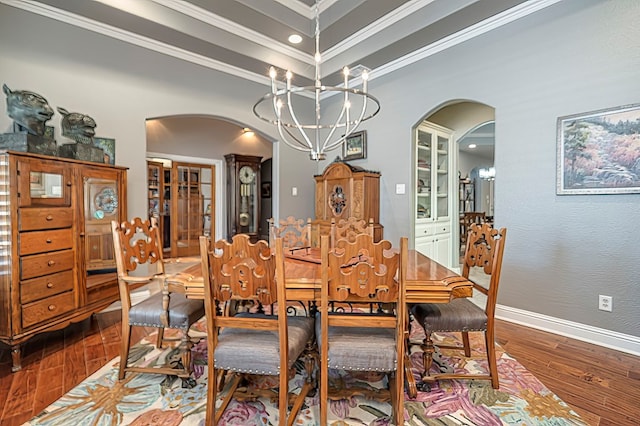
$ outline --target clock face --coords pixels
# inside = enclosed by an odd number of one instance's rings
[[[243,183],[247,184],[253,182],[255,178],[255,171],[249,166],[244,166],[240,168],[239,173],[239,180]]]

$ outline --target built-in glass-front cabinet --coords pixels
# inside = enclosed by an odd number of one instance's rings
[[[443,127],[427,122],[422,122],[415,131],[414,150],[415,166],[414,172],[415,180],[413,191],[415,199],[414,207],[415,217],[415,249],[446,266],[451,266],[451,252],[452,184],[452,158],[451,151],[452,131]]]

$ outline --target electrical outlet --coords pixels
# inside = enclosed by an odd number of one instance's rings
[[[605,311],[612,312],[612,297],[610,296],[603,295],[599,295],[599,306],[598,304],[599,309]]]

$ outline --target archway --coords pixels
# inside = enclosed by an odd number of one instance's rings
[[[446,230],[448,235],[438,241],[434,247],[440,246],[440,251],[446,250],[446,256],[440,255],[437,260],[450,267],[455,268],[459,266],[460,246],[460,211],[465,209],[460,200],[464,202],[465,194],[459,193],[466,190],[461,181],[478,178],[478,192],[483,199],[487,191],[477,175],[480,168],[493,166],[495,119],[495,108],[478,102],[465,100],[452,100],[431,111],[416,125],[417,130],[421,125],[429,124],[441,127],[447,136],[450,132],[448,168],[447,173],[448,181],[446,195],[447,205],[446,214],[429,216],[425,221],[416,216],[414,231],[416,239],[420,238],[420,230],[426,225],[437,224],[436,230]],[[473,210],[485,209],[486,203],[474,199]],[[432,194],[432,200],[444,200],[445,194]],[[475,155],[472,150],[478,148],[481,139],[483,148],[478,150],[482,155]],[[433,169],[434,177],[444,172],[444,168],[439,170]],[[472,136],[477,148],[469,148]],[[415,211],[418,211],[419,207],[416,200]],[[428,255],[437,255],[437,253],[424,253]],[[420,246],[416,240],[416,250]],[[427,228],[427,235],[432,231]]]
[[[264,164],[263,173],[268,173],[260,180],[268,182],[272,180],[273,140],[260,132],[245,132],[246,126],[229,118],[205,115],[176,115],[146,119],[147,159],[167,164],[178,163],[182,166],[211,165],[214,171],[213,182],[215,186],[213,190],[214,198],[211,203],[201,203],[202,216],[207,217],[208,204],[212,205],[214,209],[208,217],[214,218],[210,233],[215,239],[226,237],[227,220],[226,179],[224,156],[229,153],[260,156]],[[271,215],[271,198],[261,198],[261,222],[265,236],[267,231],[267,220]]]

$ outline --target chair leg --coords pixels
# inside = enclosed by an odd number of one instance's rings
[[[124,379],[125,374],[125,370],[127,366],[128,362],[128,358],[130,346],[131,334],[131,326],[123,321],[122,326],[122,339],[120,355],[120,364],[119,368],[118,379],[120,380]]]
[[[215,391],[213,397],[211,404],[213,404],[212,411],[214,414],[214,423],[207,423],[207,425],[212,424],[217,425],[222,415],[226,409],[232,398],[235,392],[243,378],[242,374],[236,374],[232,382],[228,393],[224,398],[221,405],[217,411],[215,411]],[[219,373],[225,373],[220,371],[219,371]]]
[[[465,357],[467,357],[467,358],[471,356],[471,352],[468,332],[461,332],[462,336]]]
[[[287,415],[289,395],[288,387],[289,377],[288,371],[280,372],[279,378],[278,401],[278,407],[279,419],[278,424],[281,426],[287,425]]]
[[[389,386],[391,398],[392,413],[392,417],[395,425],[404,425],[404,380],[400,381],[401,375],[398,375],[399,369],[394,373],[390,373],[389,378]]]
[[[430,376],[430,369],[432,365],[433,361],[433,354],[435,350],[433,342],[431,336],[430,332],[426,331],[426,336],[421,346],[423,351],[423,357],[424,371],[423,376]]]
[[[158,334],[157,335],[156,347],[159,349],[163,348],[162,347],[164,334],[164,328],[162,327],[158,327],[157,330]]]
[[[490,371],[492,387],[495,389],[499,389],[499,379],[498,375],[495,348],[495,341],[494,332],[493,328],[489,327],[485,333],[485,340],[487,356],[489,371]]]
[[[182,353],[182,359],[183,367],[185,375],[189,376],[191,372],[191,347],[192,345],[188,335],[188,330],[184,330],[181,340],[180,346],[180,350]]]
[[[328,368],[325,362],[321,362],[320,371],[320,413],[321,425],[327,425],[329,399],[328,398]]]
[[[316,388],[316,384],[314,381],[313,371],[317,362],[317,357],[312,350],[313,346],[308,343],[307,346],[307,353],[303,356],[304,360],[305,369],[307,376],[304,384],[295,400],[295,401],[289,413],[287,424],[289,426],[293,426],[294,423],[306,397],[312,389]]]
[[[205,425],[214,425],[213,420],[215,416],[215,404],[217,396],[218,386],[216,385],[218,381],[216,370],[213,365],[211,358],[209,357],[207,364],[207,374],[208,380],[206,401],[205,412]],[[220,374],[224,375],[225,371],[221,371]]]

